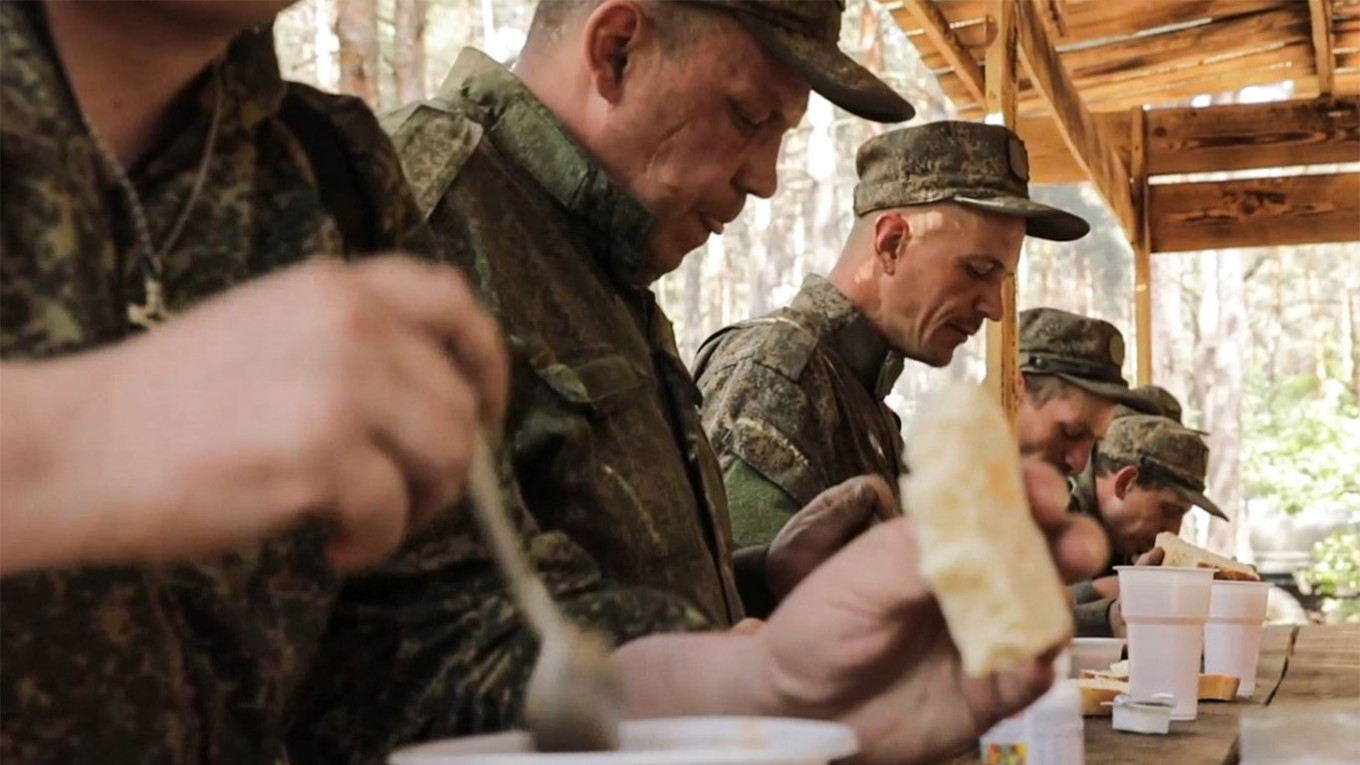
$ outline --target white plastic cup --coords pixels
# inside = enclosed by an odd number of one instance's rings
[[[831,761],[857,753],[858,741],[852,728],[836,723],[796,719],[753,717],[679,717],[625,722],[620,727],[621,750],[610,752],[586,753],[535,753],[530,736],[523,732],[502,733],[433,742],[401,749],[389,755],[389,765],[608,765],[826,765]]]
[[[1208,618],[1204,628],[1204,673],[1239,677],[1238,696],[1250,698],[1254,692],[1260,646],[1270,587],[1270,583],[1247,581],[1216,581],[1212,583]]]
[[[1078,678],[1083,670],[1108,671],[1111,665],[1120,661],[1126,641],[1122,638],[1074,638],[1068,650],[1071,657],[1071,677]]]
[[[1137,701],[1162,693],[1169,694],[1175,699],[1171,719],[1181,721],[1196,719],[1198,706],[1198,678],[1214,570],[1206,568],[1151,566],[1118,566],[1121,613],[1126,624],[1130,667],[1130,696]]]

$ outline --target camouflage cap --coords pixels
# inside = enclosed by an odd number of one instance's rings
[[[1170,392],[1160,386],[1152,385],[1146,385],[1131,389],[1132,393],[1146,400],[1154,411],[1148,412],[1142,412],[1121,404],[1116,407],[1114,414],[1115,418],[1148,413],[1161,415],[1173,420],[1178,423],[1183,424],[1183,411],[1180,403]]]
[[[1228,520],[1223,511],[1203,494],[1207,472],[1209,449],[1198,432],[1191,430],[1168,418],[1154,415],[1132,415],[1115,420],[1097,447],[1099,454],[1107,458],[1135,466],[1147,477],[1170,488],[1191,503],[1224,520]]]
[[[1028,190],[1028,155],[1022,140],[1006,127],[961,121],[938,121],[919,126],[889,131],[862,144],[856,157],[859,180],[854,193],[854,210],[857,217],[879,209],[952,201],[975,209],[1027,219],[1026,234],[1055,241],[1071,241],[1087,235],[1090,224],[1075,214],[1030,200]]]
[[[732,13],[771,56],[796,71],[812,89],[833,103],[856,115],[872,121],[890,123],[907,121],[915,115],[915,109],[892,88],[839,49],[839,36],[845,0],[689,0],[693,2],[722,7]]]
[[[1122,376],[1125,349],[1122,333],[1109,322],[1057,309],[1043,307],[1021,311],[1018,318],[1018,367],[1021,372],[1054,375],[1095,394],[1148,414],[1156,414],[1156,408],[1149,400],[1134,393]]]

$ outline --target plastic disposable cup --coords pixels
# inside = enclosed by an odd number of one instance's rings
[[[1130,695],[1135,702],[1163,693],[1173,696],[1172,720],[1195,720],[1198,708],[1198,678],[1214,570],[1205,568],[1150,566],[1118,566],[1121,613],[1126,624],[1130,667]]]
[[[528,733],[514,732],[439,741],[398,750],[389,756],[390,765],[583,765],[822,765],[858,752],[857,736],[850,727],[835,723],[794,719],[751,717],[682,717],[624,722],[620,728],[621,750],[595,753],[535,753]]]
[[[1265,582],[1233,581],[1216,581],[1212,583],[1208,618],[1204,628],[1204,670],[1206,674],[1227,675],[1239,678],[1238,697],[1250,697],[1254,691],[1263,625],[1266,615],[1270,584]]]
[[[1126,641],[1121,638],[1074,638],[1068,650],[1071,657],[1071,677],[1080,677],[1082,670],[1108,671],[1111,665],[1120,661]]]

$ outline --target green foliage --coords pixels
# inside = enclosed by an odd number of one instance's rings
[[[1326,621],[1330,623],[1360,623],[1360,528],[1352,527],[1335,530],[1325,539],[1316,544],[1313,551],[1313,564],[1303,573],[1315,592],[1323,597],[1322,608]]]
[[[1306,571],[1306,576],[1317,593],[1328,597],[1360,595],[1360,528],[1350,527],[1335,530],[1326,538],[1316,544],[1313,551],[1313,565]]]
[[[1335,380],[1319,380],[1311,377],[1298,377],[1273,387],[1255,379],[1250,387],[1243,436],[1243,475],[1250,498],[1269,498],[1277,509],[1293,514],[1309,507],[1360,508],[1360,469],[1356,468],[1360,447],[1360,409],[1343,383]]]

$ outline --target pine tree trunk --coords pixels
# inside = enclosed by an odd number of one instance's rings
[[[314,30],[313,43],[316,59],[315,64],[316,86],[324,90],[333,91],[339,88],[339,70],[337,57],[338,41],[335,33],[336,25],[336,9],[333,0],[316,0],[313,10],[313,20]]]
[[[336,0],[337,12],[335,26],[336,35],[339,41],[339,89],[343,92],[360,97],[371,107],[376,108],[378,101],[378,48],[376,0]]]
[[[424,99],[427,95],[425,89],[426,59],[424,38],[427,10],[427,0],[395,0],[394,16],[393,70],[397,101],[403,104]]]
[[[1205,292],[1200,313],[1201,339],[1196,381],[1204,406],[1204,429],[1209,432],[1210,464],[1206,482],[1207,493],[1229,517],[1230,523],[1242,515],[1240,440],[1246,330],[1245,301],[1241,252],[1237,250],[1224,250],[1201,255],[1201,279]],[[1212,550],[1227,554],[1236,554],[1237,539],[1231,526],[1215,519],[1210,524],[1206,545]]]

